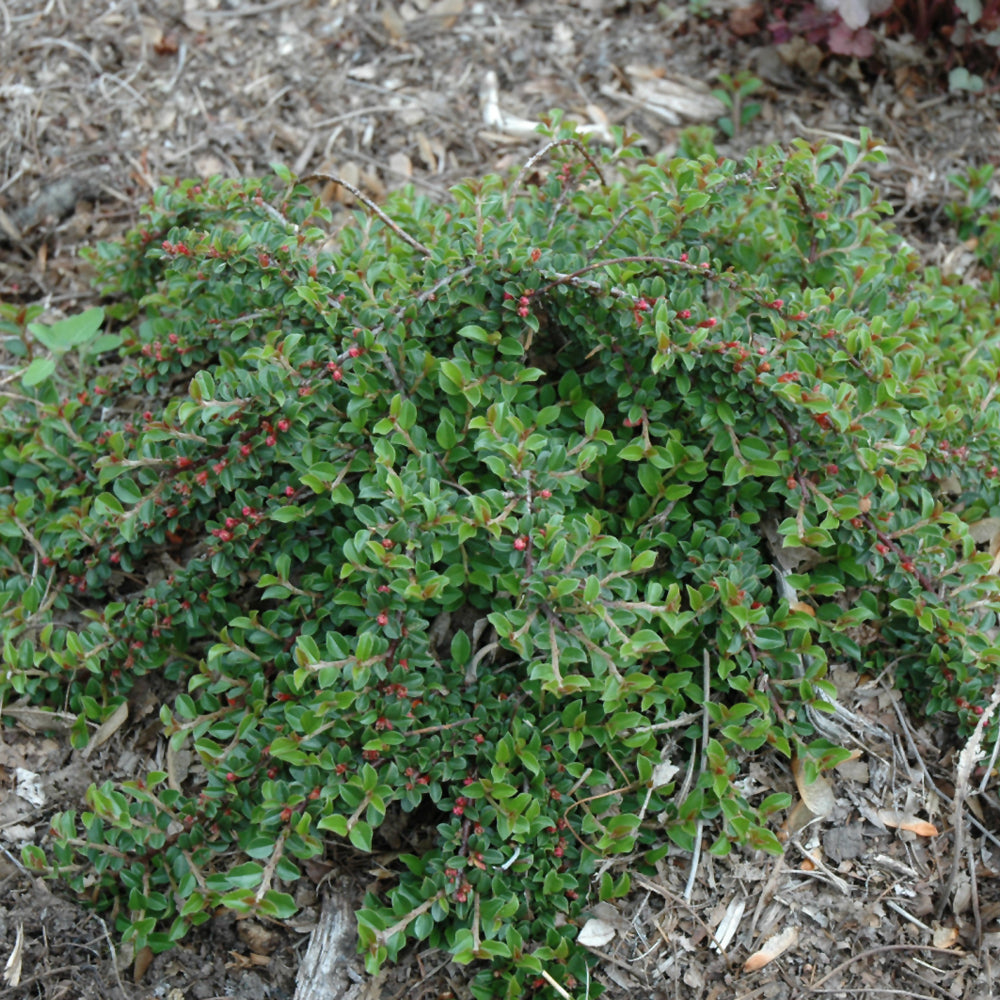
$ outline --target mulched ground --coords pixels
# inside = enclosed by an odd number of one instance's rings
[[[376,198],[405,182],[441,197],[457,179],[519,165],[540,146],[523,128],[555,106],[598,129],[617,124],[642,136],[649,152],[676,150],[682,127],[713,121],[721,111],[706,93],[719,74],[749,69],[762,79],[761,111],[718,149],[735,155],[760,142],[852,138],[865,126],[884,141],[890,160],[878,178],[907,237],[932,262],[959,269],[964,259],[943,210],[955,193],[947,177],[969,165],[1000,161],[1000,101],[996,95],[947,95],[940,87],[944,51],[897,42],[882,48],[878,77],[803,49],[778,51],[764,36],[733,34],[766,19],[725,2],[671,3],[430,0],[246,0],[0,0],[0,301],[45,303],[54,318],[90,303],[91,295],[78,247],[120,235],[163,175],[259,174],[277,160],[300,172],[331,171]],[[636,876],[630,897],[594,914],[614,936],[598,948],[594,975],[613,997],[798,998],[829,993],[844,997],[906,995],[980,1000],[993,995],[993,964],[1000,939],[1000,843],[995,836],[1000,804],[989,789],[959,814],[966,849],[953,873],[956,748],[947,732],[929,732],[909,719],[896,692],[844,670],[836,678],[845,704],[856,712],[859,755],[832,778],[833,812],[819,823],[790,823],[785,857],[701,858],[693,879],[688,856],[669,856],[654,879]],[[145,767],[149,752],[136,725],[86,762],[69,748],[68,733],[18,707],[4,709],[0,767],[0,963],[12,956],[0,985],[0,998],[290,998],[320,900],[304,889],[301,923],[289,930],[219,916],[181,947],[152,961],[119,950],[110,924],[23,871],[19,845],[43,840],[53,811],[79,807],[87,785]],[[466,974],[437,953],[412,953],[374,982],[353,971],[346,997],[467,997]],[[793,776],[769,760],[750,773],[757,787],[797,793]],[[361,892],[372,875],[363,858],[341,864],[341,891]],[[779,941],[786,950],[759,971],[744,971],[747,958]],[[582,1000],[588,987],[580,983],[566,995]],[[939,905],[951,877],[951,906]]]

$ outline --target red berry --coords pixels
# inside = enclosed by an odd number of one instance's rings
[[[237,779],[237,775],[231,771],[226,773],[226,780],[230,782],[235,782]]]
[[[524,537],[519,537],[514,540],[513,546],[516,550],[521,551],[525,550],[527,547],[527,539]]]
[[[290,429],[290,423],[287,419],[283,418],[278,421],[277,425],[278,431],[286,432]]]

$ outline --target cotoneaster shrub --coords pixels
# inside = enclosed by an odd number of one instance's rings
[[[442,206],[403,191],[384,207],[392,225],[365,211],[332,237],[327,209],[287,172],[255,181],[178,182],[158,191],[139,230],[92,255],[113,341],[101,341],[94,321],[33,336],[33,311],[4,306],[0,333],[26,364],[22,385],[7,385],[0,424],[0,611],[4,628],[2,693],[79,712],[76,746],[126,699],[137,678],[161,697],[159,770],[90,789],[83,810],[56,816],[43,846],[25,848],[25,862],[116,913],[116,928],[135,944],[163,951],[220,906],[246,914],[288,917],[304,863],[337,844],[384,848],[380,825],[402,813],[419,835],[358,915],[362,950],[372,970],[417,939],[485,964],[473,987],[479,998],[545,991],[542,968],[572,990],[586,962],[572,941],[587,905],[628,891],[628,874],[704,837],[711,851],[780,850],[774,823],[788,795],[757,796],[742,778],[760,755],[797,755],[812,774],[844,756],[816,733],[811,719],[829,708],[831,660],[895,676],[915,706],[967,729],[995,683],[996,568],[968,527],[998,513],[998,278],[965,287],[922,266],[892,230],[863,167],[882,158],[872,143],[768,149],[745,160],[651,160],[627,145],[592,156],[564,134],[520,177],[467,182]],[[50,369],[44,339],[64,349]]]

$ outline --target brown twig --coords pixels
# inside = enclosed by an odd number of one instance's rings
[[[325,172],[314,172],[301,179],[304,183],[314,180],[321,180],[339,185],[349,191],[406,243],[426,257],[433,256],[428,248],[406,232],[396,223],[378,206],[355,186],[349,182],[335,175]]]
[[[878,954],[897,951],[915,951],[923,954],[934,953],[956,957],[960,957],[960,953],[952,950],[919,944],[894,944],[874,947],[861,952],[843,961],[828,972],[816,982],[804,988],[810,992],[818,992],[820,986],[836,975],[856,962]]]
[[[509,222],[512,212],[511,203],[525,175],[544,156],[552,149],[561,146],[572,145],[584,158],[594,170],[603,186],[607,187],[607,182],[599,167],[582,142],[575,138],[566,138],[551,141],[544,146],[529,158],[521,168],[509,190],[505,198],[505,210]]]
[[[978,719],[975,729],[959,755],[956,771],[952,818],[953,834],[951,871],[937,904],[936,919],[940,920],[954,889],[965,850],[964,844],[965,826],[964,806],[970,792],[970,779],[974,767],[982,755],[982,743],[985,733],[985,728],[993,717],[1000,702],[1000,686],[998,686],[983,713]]]

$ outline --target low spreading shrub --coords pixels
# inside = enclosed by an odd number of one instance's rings
[[[627,144],[595,155],[561,132],[517,177],[466,182],[441,206],[404,191],[334,233],[322,201],[286,171],[258,181],[177,182],[157,192],[139,229],[92,254],[105,311],[43,327],[37,310],[2,305],[0,337],[23,366],[0,415],[0,614],[4,626],[2,694],[77,712],[76,747],[138,690],[161,701],[148,772],[90,788],[84,808],[55,816],[43,845],[24,848],[24,861],[114,913],[118,930],[137,947],[166,950],[217,909],[287,918],[307,863],[333,849],[386,850],[410,829],[398,860],[358,913],[361,949],[372,971],[414,939],[487,964],[473,983],[477,997],[522,996],[550,973],[569,989],[586,974],[574,937],[587,904],[627,893],[630,873],[692,848],[780,851],[774,820],[790,796],[758,793],[746,769],[764,754],[794,755],[811,775],[844,757],[814,726],[835,693],[825,674],[831,660],[895,676],[914,705],[967,729],[995,684],[996,563],[973,536],[998,507],[997,272],[967,286],[927,270],[894,232],[863,168],[883,158],[872,143],[768,149],[745,160],[651,160]]]

